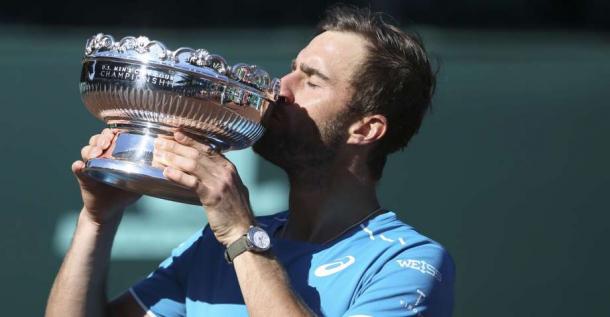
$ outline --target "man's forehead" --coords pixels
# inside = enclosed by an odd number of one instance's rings
[[[310,43],[301,51],[297,57],[298,63],[305,63],[309,66],[314,67],[326,72],[331,77],[335,77],[344,73],[343,75],[351,76],[352,72],[361,65],[367,52],[366,45],[366,40],[361,36],[351,32],[326,31],[320,34],[310,41]]]

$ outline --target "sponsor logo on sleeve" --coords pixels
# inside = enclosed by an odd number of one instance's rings
[[[399,266],[403,268],[416,270],[421,272],[421,273],[429,275],[433,277],[440,282],[442,282],[442,276],[440,272],[432,265],[423,260],[407,259],[398,259],[397,262]]]
[[[418,289],[416,289],[417,293],[418,293],[418,297],[415,302],[416,303],[411,303],[404,300],[400,300],[400,307],[404,308],[410,311],[415,314],[418,314],[415,316],[422,316],[421,312],[419,311],[418,306],[422,303],[426,296],[426,295],[422,290]]]
[[[332,262],[322,265],[316,268],[314,275],[318,277],[323,277],[331,275],[341,271],[345,269],[355,263],[355,257],[350,255],[332,261]]]

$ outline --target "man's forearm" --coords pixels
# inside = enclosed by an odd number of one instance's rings
[[[87,211],[83,209],[80,213],[76,230],[72,242],[53,285],[47,305],[46,316],[51,317],[60,316],[64,317],[79,316],[104,316],[107,300],[105,287],[111,249],[114,237],[121,217],[104,225],[95,224],[87,215]]]
[[[281,264],[273,257],[269,255],[257,254],[250,252],[245,252],[234,259],[234,264],[241,290],[250,316],[316,316],[292,289],[288,278]]]

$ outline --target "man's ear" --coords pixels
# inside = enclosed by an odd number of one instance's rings
[[[379,114],[375,114],[373,115],[367,115],[350,125],[348,130],[349,134],[347,141],[348,144],[370,144],[381,139],[385,135],[388,126],[386,117]]]

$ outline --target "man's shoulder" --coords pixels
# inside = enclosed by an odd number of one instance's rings
[[[419,232],[415,228],[399,219],[394,212],[390,211],[360,225],[360,231],[354,235],[353,242],[359,244],[361,249],[365,249],[367,254],[375,254],[374,257],[383,263],[391,263],[403,268],[407,266],[416,267],[422,266],[424,267],[433,266],[441,271],[444,271],[448,274],[453,274],[454,266],[453,260],[447,249],[440,243]]]
[[[387,245],[391,245],[400,246],[401,249],[406,250],[417,248],[436,250],[445,250],[445,248],[437,241],[420,232],[412,226],[399,219],[395,212],[391,211],[387,212],[361,224],[360,227],[363,234],[371,241],[383,242]]]
[[[360,313],[374,308],[367,307],[367,303],[384,303],[384,299],[391,298],[400,298],[400,303],[409,303],[428,314],[436,316],[445,316],[451,311],[455,276],[455,268],[454,263],[446,248],[436,241],[421,233],[411,226],[402,221],[392,212],[388,212],[363,223],[359,231],[352,235],[351,240],[346,246],[352,254],[361,271],[353,274],[360,276],[358,284],[354,289],[355,299],[349,310]],[[387,309],[395,309],[395,302],[385,302]]]

